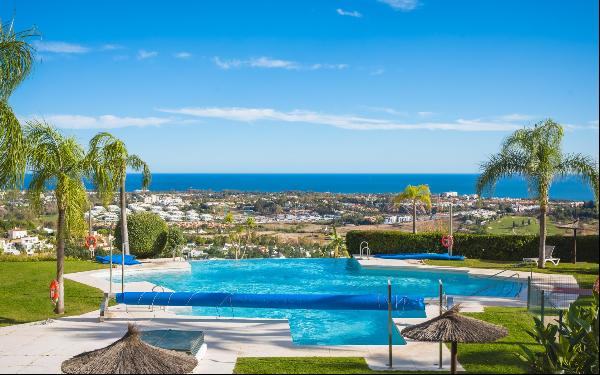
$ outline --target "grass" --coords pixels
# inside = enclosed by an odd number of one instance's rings
[[[0,282],[2,293],[2,303],[0,303],[0,326],[4,326],[48,319],[58,317],[53,311],[53,306],[49,298],[49,284],[55,276],[56,268],[56,262],[48,261],[35,261],[31,262],[0,262]],[[98,289],[65,279],[65,316],[77,315],[98,309],[103,293]],[[70,273],[97,269],[107,267],[90,261],[68,260],[65,264],[65,272]]]
[[[533,319],[525,309],[517,308],[489,307],[482,313],[472,313],[464,314],[483,320],[506,327],[509,331],[509,335],[505,338],[494,343],[484,344],[459,344],[458,353],[458,360],[468,373],[527,373],[530,369],[515,354],[521,352],[520,345],[524,345],[533,350],[539,350],[539,346],[527,335],[526,330],[533,328]],[[341,358],[319,357],[274,357],[272,358],[238,358],[234,371],[237,374],[273,374],[277,373],[288,374],[356,374],[395,373],[386,371],[382,372],[371,371],[367,366],[364,358],[349,357]]]
[[[502,235],[513,234],[522,235],[539,234],[539,224],[537,218],[522,216],[505,216],[495,221],[486,223],[485,226],[486,233],[497,235]],[[556,225],[548,221],[547,224],[547,231],[548,235],[565,235],[565,229],[556,228]],[[513,228],[513,220],[515,223],[517,227]],[[528,220],[531,220],[531,224],[528,226]],[[521,225],[524,219],[525,225]]]

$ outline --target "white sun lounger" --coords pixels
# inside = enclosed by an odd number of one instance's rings
[[[544,263],[549,262],[553,263],[556,267],[559,263],[561,258],[554,258],[553,256],[553,252],[555,248],[555,246],[547,246],[549,245],[545,246]],[[523,263],[534,263],[538,264],[539,258],[535,257],[537,258],[523,258]]]

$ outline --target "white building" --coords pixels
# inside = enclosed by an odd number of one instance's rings
[[[454,192],[450,191],[452,192],[445,192],[441,193],[441,197],[449,198],[452,197],[458,197],[458,192]]]
[[[8,231],[8,239],[11,240],[16,240],[22,238],[27,237],[27,232],[28,231],[17,228],[15,228],[13,229]]]

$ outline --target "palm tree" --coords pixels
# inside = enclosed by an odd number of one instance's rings
[[[331,241],[328,246],[334,249],[334,256],[335,258],[339,257],[339,251],[340,249],[344,250],[345,243],[342,237],[338,235],[335,225],[334,226],[333,224],[332,229]]]
[[[250,241],[251,235],[252,230],[256,228],[256,221],[254,217],[248,217],[245,223],[246,229],[246,241],[247,243]]]
[[[50,125],[43,122],[31,121],[26,124],[24,131],[28,157],[28,169],[33,173],[28,188],[33,204],[37,207],[41,206],[40,197],[50,184],[54,187],[54,192],[58,213],[56,236],[57,273],[56,278],[59,285],[59,297],[55,309],[56,314],[64,314],[64,251],[66,238],[76,231],[82,232],[86,229],[83,214],[87,206],[87,194],[82,180],[84,176],[84,151],[74,138],[64,136]]]
[[[26,41],[30,37],[36,35],[35,30],[28,30],[21,32],[14,32],[12,24],[4,25],[0,24],[0,187],[9,187],[13,188],[21,185],[26,170],[26,158],[25,143],[21,126],[19,121],[8,103],[9,98],[14,91],[27,77],[31,71],[33,63],[33,47]]]
[[[533,128],[526,128],[518,130],[505,139],[500,152],[492,156],[480,166],[482,172],[477,181],[477,191],[480,196],[485,191],[491,192],[497,181],[503,178],[515,175],[523,176],[526,180],[531,194],[535,194],[540,206],[540,232],[538,268],[544,268],[544,254],[546,239],[546,216],[548,209],[550,187],[556,177],[575,175],[580,177],[593,188],[597,202],[598,199],[599,174],[597,162],[590,157],[579,154],[563,154],[561,148],[564,130],[562,126],[549,119],[536,124]]]
[[[412,212],[413,220],[413,231],[412,229],[413,235],[417,233],[416,225],[417,211],[417,204],[421,203],[425,205],[427,209],[431,209],[431,193],[428,185],[417,185],[419,186],[408,185],[403,192],[394,197],[394,203],[398,204],[404,201],[411,201],[413,208]]]
[[[104,204],[108,204],[112,199],[116,190],[119,190],[121,223],[121,235],[123,247],[123,253],[129,255],[129,248],[127,224],[127,209],[125,183],[126,183],[127,168],[142,172],[142,189],[148,188],[151,180],[151,173],[149,167],[140,157],[129,153],[124,142],[111,134],[106,132],[101,132],[96,135],[90,140],[87,161],[92,176],[92,180]]]

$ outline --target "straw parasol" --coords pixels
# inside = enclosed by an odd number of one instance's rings
[[[95,374],[99,373],[110,374],[176,374],[191,373],[197,364],[197,360],[192,356],[184,353],[162,349],[147,344],[141,340],[138,329],[130,324],[127,332],[122,338],[105,348],[83,353],[63,362],[61,368],[64,373],[71,374]]]
[[[506,328],[468,317],[459,314],[460,306],[456,305],[451,309],[439,316],[419,324],[405,328],[400,332],[405,338],[409,338],[417,341],[434,342],[451,342],[451,373],[456,373],[456,365],[457,343],[482,343],[495,341],[506,336],[508,332]]]

